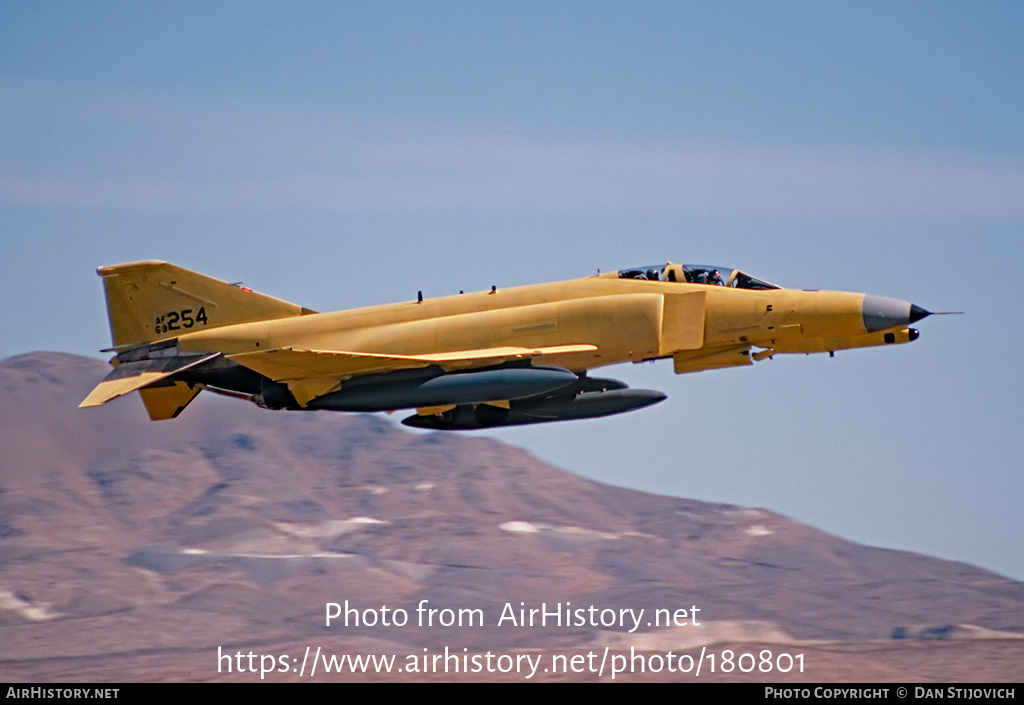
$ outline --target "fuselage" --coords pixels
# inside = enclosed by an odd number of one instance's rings
[[[783,289],[742,272],[702,265],[662,264],[572,280],[325,313],[320,313],[164,262],[148,260],[98,268],[106,290],[116,368],[81,402],[83,407],[96,406],[138,390],[152,419],[175,418],[202,389],[246,398],[266,408],[376,411],[415,408],[417,413],[403,422],[424,428],[466,429],[596,417],[634,410],[664,400],[662,391],[629,389],[622,381],[589,377],[588,370],[619,363],[671,358],[676,374],[743,365],[781,353],[833,352],[839,349],[906,342],[918,336],[908,325],[929,313],[904,301],[857,293]]]
[[[905,342],[912,334],[902,331],[909,321],[897,317],[884,329],[869,330],[865,325],[864,293],[783,289],[754,290],[684,282],[645,281],[601,276],[333,312],[231,325],[177,335],[179,350],[233,354],[282,348],[393,353],[407,355],[507,346],[534,348],[587,343],[598,349],[559,357],[558,366],[577,372],[612,364],[710,352],[749,345],[777,352],[828,352],[844,348],[886,344],[886,332],[893,334],[893,342]],[[685,315],[673,318],[665,299],[701,299]],[[664,342],[682,339],[691,343],[681,348]]]

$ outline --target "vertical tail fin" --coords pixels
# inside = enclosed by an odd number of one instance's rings
[[[243,288],[162,261],[149,260],[101,267],[97,271],[104,281],[112,340],[116,350],[175,337],[181,333],[251,321],[299,316],[315,312],[297,305]]]

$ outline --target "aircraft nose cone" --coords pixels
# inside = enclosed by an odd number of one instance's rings
[[[913,304],[911,305],[909,323],[914,323],[933,314],[932,312]]]
[[[880,331],[899,325],[908,325],[929,316],[931,312],[908,302],[892,298],[867,294],[864,298],[862,305],[862,316],[865,329],[870,332]]]

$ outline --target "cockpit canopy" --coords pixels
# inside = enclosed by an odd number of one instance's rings
[[[739,270],[708,265],[683,265],[667,263],[665,264],[619,270],[618,277],[622,279],[632,279],[668,282],[683,282],[746,289],[764,290],[781,288],[777,286],[751,276]]]

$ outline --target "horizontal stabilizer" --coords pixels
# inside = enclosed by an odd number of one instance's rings
[[[207,355],[197,356],[185,356],[129,362],[120,364],[105,378],[101,381],[79,405],[80,408],[100,406],[113,399],[160,382],[179,372],[189,369],[219,356],[220,352]]]
[[[493,365],[509,361],[544,356],[585,353],[597,350],[597,346],[584,344],[537,348],[503,347],[418,355],[399,355],[359,352],[303,350],[284,348],[269,351],[228,355],[229,359],[275,381],[292,381],[306,379],[345,378],[350,376],[438,365],[447,371]]]

